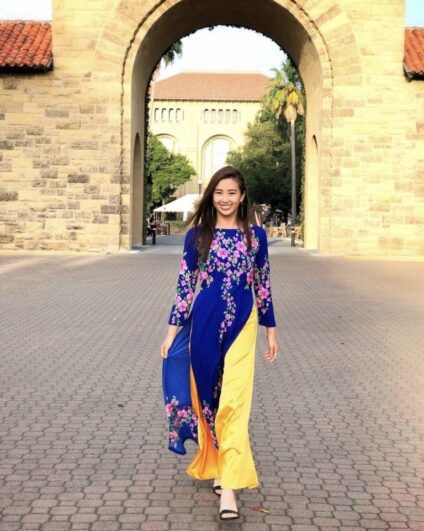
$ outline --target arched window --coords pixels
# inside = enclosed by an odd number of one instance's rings
[[[158,137],[157,137],[167,149],[173,153],[177,153],[178,151],[178,147],[177,143],[176,138],[170,135],[158,135]]]
[[[178,108],[176,110],[176,121],[178,124],[181,120],[181,110],[182,109]]]
[[[154,121],[157,122],[159,121],[159,110],[160,109],[156,108],[154,110]]]
[[[223,113],[224,113],[223,109],[219,109],[218,112],[218,123],[222,124],[223,122]]]
[[[228,137],[213,137],[205,143],[203,151],[203,179],[205,183],[209,180],[212,175],[220,168],[225,165],[228,152],[234,146],[234,141]]]
[[[206,124],[209,120],[209,111],[208,109],[204,109],[203,114],[203,120]]]
[[[171,108],[169,110],[169,121],[172,122],[174,121],[174,110],[175,109]]]
[[[237,123],[238,114],[237,109],[233,109],[232,114],[232,122],[233,124]]]
[[[230,109],[226,109],[225,114],[225,123],[228,124],[230,123],[231,119],[231,111]]]
[[[211,112],[211,123],[215,123],[216,119],[216,109],[212,109]]]
[[[167,109],[166,108],[162,108],[161,113],[161,121],[164,122],[166,121],[166,113]]]

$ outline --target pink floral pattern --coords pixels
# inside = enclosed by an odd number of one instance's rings
[[[175,396],[170,401],[166,403],[166,413],[169,424],[169,445],[177,449],[177,444],[183,437],[181,431],[187,426],[195,440],[197,439],[198,418],[192,406],[180,406],[178,401]]]
[[[252,226],[252,249],[248,250],[244,232],[237,229],[214,229],[213,238],[207,258],[200,261],[194,244],[195,228],[189,230],[186,235],[183,254],[179,267],[178,285],[168,324],[183,326],[177,337],[181,341],[173,343],[164,362],[164,395],[169,423],[169,447],[177,453],[184,454],[184,441],[189,438],[198,441],[198,420],[188,398],[190,392],[187,386],[191,366],[195,377],[200,409],[198,413],[204,418],[210,432],[214,445],[218,447],[215,425],[221,391],[227,340],[230,345],[252,304],[256,304],[258,311],[258,323],[267,326],[275,326],[270,283],[270,267],[268,253],[266,231],[258,226]],[[193,322],[189,323],[190,311],[194,298],[195,286],[200,275],[200,295],[194,304],[195,314]],[[177,402],[180,396],[184,397],[182,403]]]
[[[216,448],[219,448],[218,440],[217,440],[215,428],[215,421],[219,403],[219,399],[221,392],[222,388],[223,372],[223,368],[221,366],[217,382],[212,393],[214,408],[211,407],[206,400],[202,400],[202,411],[205,419],[209,428],[212,440]]]
[[[215,430],[215,419],[216,409],[212,411],[209,404],[204,399],[202,402],[202,412],[205,419],[209,428],[209,429],[213,443],[216,448],[218,448],[218,443]]]
[[[255,263],[253,279],[254,277],[254,287],[256,302],[260,317],[266,314],[272,303],[270,280],[270,269],[268,256],[266,253],[261,267]]]
[[[276,326],[273,314],[271,289],[270,284],[270,272],[266,232],[263,228],[251,226],[252,230],[252,247],[249,253],[247,249],[247,240],[245,234],[239,230],[214,229],[214,235],[206,261],[197,259],[197,253],[189,242],[187,233],[182,258],[180,262],[177,288],[168,324],[183,326],[188,320],[198,277],[200,276],[200,291],[210,287],[211,283],[216,282],[216,272],[224,273],[220,282],[220,296],[226,302],[222,320],[219,326],[219,342],[222,343],[226,333],[235,321],[237,312],[237,305],[233,295],[234,287],[242,282],[242,275],[246,275],[243,281],[244,289],[251,289],[253,283],[259,319],[259,323],[268,326]]]
[[[197,266],[194,270],[188,266],[185,258],[187,254],[187,251],[183,251],[183,256],[180,262],[178,284],[170,317],[169,324],[177,325],[181,325],[188,319],[190,308],[193,298],[199,272],[199,268]]]
[[[252,230],[252,253],[247,253],[247,243],[245,234],[241,240],[241,231],[236,231],[227,234],[224,230],[216,229],[209,253],[206,261],[201,261],[199,265],[200,275],[205,282],[202,281],[201,290],[209,286],[213,278],[213,272],[218,271],[224,273],[224,275],[221,286],[221,297],[226,303],[223,318],[220,325],[219,336],[219,341],[222,342],[226,331],[230,328],[235,319],[236,313],[236,304],[232,292],[234,284],[239,284],[242,275],[246,274],[246,281],[245,289],[251,289],[251,285],[254,278],[254,268],[255,256],[259,246],[259,241],[257,236]]]

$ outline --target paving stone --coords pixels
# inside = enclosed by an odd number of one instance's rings
[[[219,502],[208,483],[192,479],[184,473],[197,447],[189,441],[185,457],[171,454],[167,448],[166,422],[161,391],[161,360],[158,349],[164,337],[176,281],[181,247],[171,245],[138,253],[90,257],[4,254],[0,258],[0,345],[0,531],[68,531],[203,530],[240,529],[244,531],[409,530],[424,531],[424,399],[422,358],[424,303],[419,293],[424,281],[423,263],[345,259],[277,249],[270,241],[271,273],[280,355],[272,367],[261,358],[266,346],[265,329],[259,329],[251,420],[251,443],[261,484],[259,488],[239,491],[240,521],[225,524],[219,521]],[[264,507],[269,513],[253,511],[254,506]]]

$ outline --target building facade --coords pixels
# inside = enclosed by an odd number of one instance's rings
[[[187,156],[196,171],[191,180],[177,188],[175,197],[190,193],[196,193],[203,191],[209,180],[216,170],[225,165],[227,153],[243,144],[245,131],[249,122],[253,122],[260,105],[261,98],[265,92],[269,78],[259,73],[188,72],[184,72],[153,83],[149,111],[149,123],[151,130],[169,150]]]

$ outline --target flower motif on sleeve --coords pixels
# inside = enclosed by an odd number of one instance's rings
[[[260,245],[257,251],[256,257],[253,270],[253,279],[254,289],[258,313],[258,321],[260,325],[271,327],[276,326],[272,300],[270,277],[270,265],[268,253],[268,245],[266,232],[262,227],[260,233]]]
[[[262,266],[263,267],[256,266],[254,272],[255,292],[257,305],[260,312],[264,314],[266,313],[272,301],[271,297],[269,275],[270,277],[269,259],[266,257]]]
[[[180,262],[179,273],[177,288],[169,320],[169,324],[178,325],[182,325],[188,318],[191,305],[194,296],[194,292],[199,271],[198,267],[191,269],[187,266],[186,256],[188,251],[184,251],[183,256]]]

